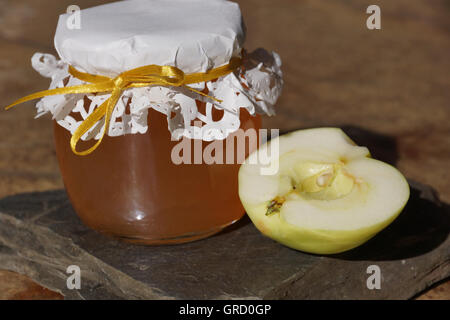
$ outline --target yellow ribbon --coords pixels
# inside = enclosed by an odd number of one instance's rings
[[[207,97],[220,103],[222,101],[190,87],[186,85],[190,84],[210,81],[226,75],[230,73],[241,65],[241,58],[232,58],[228,64],[202,73],[185,74],[182,70],[172,66],[166,66],[150,65],[137,68],[124,72],[114,78],[90,74],[81,72],[70,66],[68,71],[73,76],[89,84],[58,88],[40,91],[26,96],[17,100],[5,108],[7,110],[18,104],[28,101],[52,95],[84,93],[99,93],[106,92],[111,93],[110,97],[90,114],[79,126],[71,137],[70,145],[73,152],[78,155],[87,155],[93,152],[100,144],[106,132],[109,128],[112,113],[123,91],[129,88],[152,86],[169,86],[184,87],[191,91]],[[76,146],[81,137],[93,127],[93,126],[104,117],[104,127],[100,139],[89,149],[82,151],[77,151]]]

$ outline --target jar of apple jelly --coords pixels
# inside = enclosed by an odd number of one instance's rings
[[[281,91],[282,81],[278,54],[260,49],[248,54],[244,49],[245,29],[238,4],[222,0],[129,0],[99,6],[60,16],[55,37],[55,46],[60,59],[48,54],[36,53],[32,59],[33,67],[44,76],[52,78],[50,89],[39,94],[42,99],[37,103],[38,115],[49,113],[53,115],[56,152],[65,187],[74,209],[84,223],[95,230],[132,242],[147,244],[181,243],[207,237],[238,220],[245,213],[238,198],[237,185],[239,164],[256,146],[252,141],[261,125],[260,114],[274,114],[273,107]]]

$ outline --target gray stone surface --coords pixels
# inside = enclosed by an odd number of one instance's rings
[[[62,293],[66,299],[203,299],[232,298],[255,299],[267,298],[282,299],[365,299],[379,298],[402,299],[411,298],[432,284],[450,276],[449,206],[439,202],[430,188],[416,183],[411,183],[411,198],[405,210],[393,224],[363,246],[343,254],[331,256],[317,256],[291,250],[261,235],[246,218],[231,228],[211,238],[183,245],[146,247],[128,244],[103,236],[85,227],[76,216],[63,190],[50,192],[21,194],[0,200],[0,268],[25,274],[44,286]],[[366,286],[367,267],[372,264],[380,265],[382,275],[381,290],[368,290]],[[82,279],[80,290],[67,290],[66,285],[66,268],[70,265],[80,265]]]

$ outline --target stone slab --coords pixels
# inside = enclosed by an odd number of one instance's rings
[[[75,214],[63,190],[15,195],[0,200],[0,268],[27,275],[40,284],[64,295],[66,299],[307,299],[410,299],[434,283],[450,276],[449,206],[440,202],[431,188],[411,181],[411,198],[406,208],[395,222],[363,246],[343,254],[328,256],[317,256],[296,251],[283,246],[261,235],[247,218],[221,233],[207,239],[186,244],[169,246],[141,246],[124,243],[102,235],[84,226]],[[381,268],[382,280],[380,290],[369,290],[366,285],[368,265],[377,264]],[[69,265],[78,265],[81,270],[81,290],[69,290],[66,285],[67,275],[66,270]]]

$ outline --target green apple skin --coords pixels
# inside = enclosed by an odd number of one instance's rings
[[[345,252],[361,245],[366,242],[393,222],[403,210],[408,201],[410,194],[409,185],[404,176],[400,174],[406,192],[404,204],[397,211],[390,214],[388,218],[380,222],[357,229],[347,230],[327,230],[303,228],[299,226],[289,223],[278,213],[266,215],[268,202],[264,202],[258,205],[247,203],[241,192],[241,188],[239,189],[241,201],[249,217],[258,230],[264,235],[290,248],[301,251],[316,254],[335,254]],[[382,162],[371,158],[369,152],[366,157],[376,162]],[[383,163],[383,165],[391,167],[397,171],[397,169],[389,164]],[[242,167],[239,173],[239,181],[241,179]],[[354,144],[347,136],[350,142]]]
[[[372,226],[355,230],[338,231],[336,230],[311,230],[303,228],[290,224],[285,221],[277,214],[266,216],[267,205],[263,205],[253,208],[243,203],[244,208],[255,226],[262,234],[280,243],[293,249],[316,254],[335,254],[347,251],[361,245],[366,242],[394,221],[404,208],[402,208],[387,220]]]

